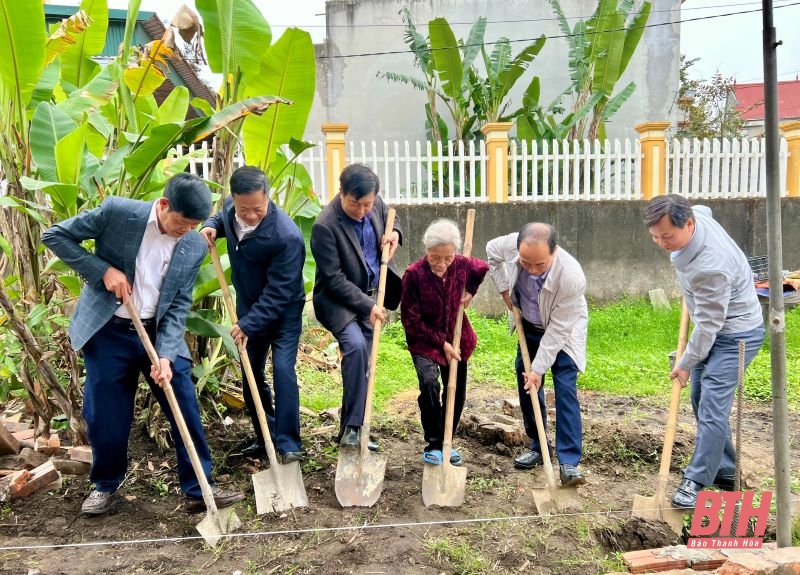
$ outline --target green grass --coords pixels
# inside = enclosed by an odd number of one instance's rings
[[[669,353],[676,348],[680,310],[676,301],[669,311],[655,311],[646,299],[624,299],[606,306],[590,306],[586,372],[579,377],[579,388],[612,394],[638,396],[663,395],[668,392]],[[502,387],[513,391],[516,385],[513,369],[517,339],[510,333],[507,318],[490,319],[468,309],[468,316],[478,336],[478,346],[470,360],[470,385]],[[401,392],[417,389],[417,379],[410,356],[407,351],[402,325],[398,320],[385,327],[381,338],[375,390],[375,410],[383,413],[391,398]],[[339,405],[341,400],[341,380],[338,371],[332,374],[299,365],[299,375],[303,385],[301,396],[304,405],[317,411]],[[800,407],[800,317],[800,307],[786,313],[786,334],[788,395],[792,408]],[[745,389],[747,398],[764,401],[771,400],[769,336],[764,346],[747,371]]]

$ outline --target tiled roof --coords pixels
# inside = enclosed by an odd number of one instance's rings
[[[215,106],[215,95],[206,83],[202,81],[189,63],[176,51],[177,57],[170,61],[175,70],[181,78],[183,82],[189,89],[192,95],[204,99],[214,108]],[[150,19],[142,23],[150,36],[154,39],[161,39],[167,30],[157,15],[153,15]],[[167,90],[167,94],[174,86],[167,80],[159,90],[162,91]]]
[[[764,83],[752,83],[750,84],[734,84],[733,89],[737,104],[737,108],[742,114],[743,119],[749,121],[764,119]],[[778,82],[778,115],[780,120],[800,119],[800,80]]]

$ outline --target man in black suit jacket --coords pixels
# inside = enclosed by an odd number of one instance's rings
[[[363,422],[366,397],[368,364],[375,320],[385,321],[384,310],[376,305],[375,300],[378,285],[381,247],[388,242],[390,246],[388,272],[384,305],[390,309],[397,309],[401,293],[401,279],[391,259],[402,238],[400,223],[395,219],[393,229],[384,234],[387,208],[379,194],[380,183],[376,174],[367,166],[356,164],[346,167],[340,177],[340,192],[321,212],[312,228],[311,249],[317,266],[313,296],[314,310],[317,320],[337,338],[342,356],[343,397],[339,443],[341,447],[356,448],[360,441],[360,428]],[[370,449],[378,449],[374,444],[370,444]]]

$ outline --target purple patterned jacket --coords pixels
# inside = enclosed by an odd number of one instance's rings
[[[474,296],[489,269],[488,264],[482,260],[456,255],[454,260],[445,273],[444,277],[440,278],[433,273],[425,257],[410,265],[402,278],[401,320],[405,330],[409,353],[422,355],[441,365],[447,365],[443,347],[445,342],[452,342],[458,308],[462,295],[465,290]],[[475,349],[477,341],[477,337],[465,314],[463,319],[460,348],[462,360],[466,361]]]

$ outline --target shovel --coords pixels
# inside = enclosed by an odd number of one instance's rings
[[[207,479],[173,390],[170,382],[163,382],[162,388],[166,396],[181,436],[190,458],[192,466],[198,480],[207,512],[206,516],[196,527],[198,531],[210,546],[214,548],[222,536],[238,528],[242,524],[232,507],[218,511],[211,487]],[[151,361],[156,368],[160,368],[160,360],[131,300],[128,300],[127,307],[129,314],[144,347]]]
[[[678,535],[682,535],[684,515],[688,511],[673,507],[666,497],[666,493],[673,445],[676,431],[681,389],[681,385],[679,379],[673,379],[672,384],[672,390],[668,418],[665,432],[665,436],[656,488],[654,495],[650,497],[634,495],[632,514],[647,520],[660,520],[668,524],[671,529]],[[689,313],[684,300],[682,305],[678,343],[675,361],[676,366],[685,349],[688,337]]]
[[[340,448],[337,463],[335,481],[335,493],[340,504],[344,507],[359,506],[370,507],[376,503],[382,491],[387,458],[385,454],[373,452],[368,449],[372,408],[372,399],[374,391],[379,341],[383,322],[379,318],[375,323],[373,331],[363,423],[361,428],[359,449]],[[382,248],[376,306],[382,308],[384,300],[390,246],[387,242]],[[395,209],[388,209],[384,235],[394,229]]]
[[[295,507],[308,507],[308,501],[301,473],[299,460],[285,464],[279,464],[271,438],[265,413],[245,344],[237,343],[240,358],[253,401],[264,440],[270,467],[252,475],[257,514],[263,514],[275,511],[279,512]],[[216,247],[212,245],[210,251],[228,314],[234,324],[238,321],[236,312]]]
[[[546,488],[534,488],[532,492],[537,511],[540,515],[549,514],[557,510],[580,507],[581,500],[576,487],[560,487],[556,484],[553,466],[550,456],[541,409],[538,398],[538,390],[532,389],[529,392],[533,410],[543,463],[546,484]],[[531,361],[523,326],[521,313],[518,307],[514,307],[513,312],[525,373],[531,373]]]
[[[425,506],[455,507],[462,505],[465,495],[467,468],[463,466],[457,467],[450,464],[450,455],[452,447],[452,439],[458,360],[453,358],[450,362],[447,386],[447,399],[445,411],[444,434],[442,449],[442,462],[438,465],[425,463],[423,469],[422,495]],[[469,209],[467,213],[467,220],[463,255],[468,258],[471,253],[475,213],[475,209]],[[458,308],[452,344],[455,351],[459,353],[464,310],[463,302]]]

